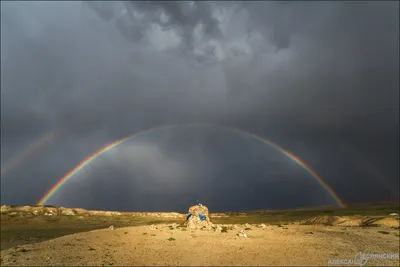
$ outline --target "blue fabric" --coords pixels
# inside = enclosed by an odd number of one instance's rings
[[[200,205],[199,201],[196,201],[196,205],[199,206]]]
[[[185,219],[188,220],[189,220],[189,219],[192,215],[193,214],[188,214],[187,218]]]
[[[199,214],[200,221],[201,220],[206,220],[205,216],[204,216],[201,214]]]

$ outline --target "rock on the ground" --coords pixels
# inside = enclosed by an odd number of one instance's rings
[[[60,213],[61,215],[72,216],[76,215],[76,213],[73,209],[69,208],[60,208]]]
[[[388,227],[398,228],[400,224],[399,223],[399,219],[397,218],[389,217],[387,218],[383,218],[370,223],[369,225],[373,226]]]
[[[74,208],[74,212],[75,211],[77,215],[84,215],[89,214],[88,211],[82,208]]]
[[[354,227],[362,225],[363,221],[364,220],[360,217],[356,217],[342,216],[341,217],[337,216],[331,223],[331,225],[335,226],[339,226]]]
[[[9,211],[10,207],[5,205],[2,205],[1,208],[1,212],[4,213]]]
[[[247,235],[243,229],[242,231],[240,231],[237,235],[237,236],[245,238],[247,238]]]

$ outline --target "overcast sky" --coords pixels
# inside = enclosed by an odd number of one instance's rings
[[[109,143],[147,128],[168,124],[183,124],[178,128],[159,130],[128,141],[99,157],[89,166],[76,174],[51,200],[50,205],[104,209],[177,211],[184,212],[197,198],[213,210],[237,210],[261,208],[287,208],[299,206],[334,205],[334,201],[309,173],[278,151],[249,137],[221,127],[195,127],[183,126],[192,123],[226,125],[268,138],[301,158],[316,170],[345,202],[384,201],[398,199],[399,174],[398,170],[399,70],[399,3],[395,1],[317,2],[162,2],[27,2],[1,1],[1,204],[35,204],[52,185],[89,155]],[[43,136],[56,131],[55,138],[44,141]],[[33,149],[26,150],[39,140],[43,141]]]

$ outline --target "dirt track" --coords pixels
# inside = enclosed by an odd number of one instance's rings
[[[2,265],[81,265],[114,266],[123,265],[127,266],[136,265],[283,265],[327,265],[329,259],[353,259],[358,252],[369,253],[399,253],[399,241],[398,230],[385,228],[334,227],[302,225],[292,225],[281,227],[268,225],[266,229],[253,228],[247,231],[248,238],[240,238],[236,235],[241,228],[223,233],[199,230],[193,231],[185,231],[178,229],[170,230],[167,225],[160,225],[157,230],[150,230],[148,226],[129,227],[112,230],[106,229],[70,235],[39,243],[1,251]],[[369,260],[366,266],[379,264],[380,260]],[[398,264],[398,260],[392,261],[393,265]],[[175,240],[168,241],[172,236]]]

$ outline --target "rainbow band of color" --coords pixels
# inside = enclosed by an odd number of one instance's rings
[[[17,155],[10,159],[1,166],[1,179],[3,179],[7,173],[16,167],[17,165],[25,160],[31,155],[40,149],[41,147],[50,142],[60,133],[56,131],[54,132],[50,132],[46,133],[30,145],[17,154]]]
[[[226,126],[205,124],[177,124],[172,125],[166,125],[147,129],[126,137],[113,142],[109,144],[87,157],[73,169],[66,174],[52,187],[48,191],[37,203],[39,205],[45,205],[60,188],[70,179],[82,169],[89,164],[94,161],[97,157],[124,142],[131,139],[151,132],[158,131],[162,129],[180,127],[184,126],[195,127],[213,127],[224,128],[253,138],[276,149],[281,152],[286,156],[294,161],[306,170],[311,176],[315,178],[318,182],[330,195],[340,207],[344,207],[344,204],[334,191],[310,166],[298,157],[278,145],[267,139],[245,131],[243,130]]]

